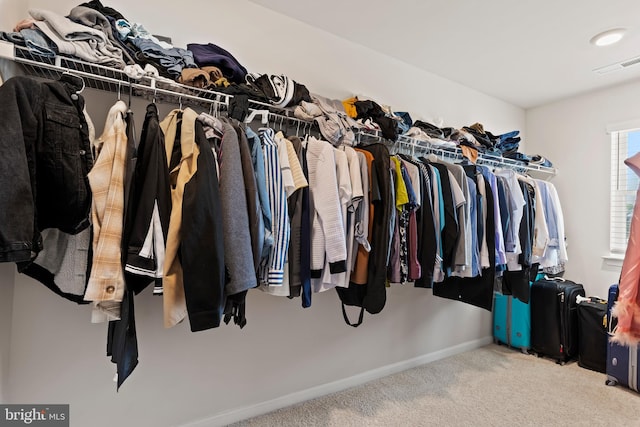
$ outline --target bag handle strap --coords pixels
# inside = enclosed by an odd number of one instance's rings
[[[342,303],[342,311],[345,322],[350,326],[355,327],[353,328],[360,326],[363,321],[364,309],[362,306],[361,308],[358,320],[358,322],[354,324],[350,322],[350,321],[346,312],[345,305],[346,304]]]

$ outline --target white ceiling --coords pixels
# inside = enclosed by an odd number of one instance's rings
[[[499,0],[368,0],[252,0],[253,2],[344,38],[521,107],[528,108],[580,93],[640,78],[640,64],[605,75],[597,75],[591,70],[640,55],[640,0],[539,0],[531,1]],[[628,28],[628,33],[619,44],[607,47],[596,47],[589,44],[590,37],[602,31],[618,27]]]

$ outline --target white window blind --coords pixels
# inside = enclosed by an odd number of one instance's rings
[[[640,128],[631,130],[611,132],[612,143],[611,156],[611,189],[610,212],[610,249],[612,253],[625,253],[629,234],[629,228],[639,182],[638,176],[624,164],[624,160],[640,151]]]

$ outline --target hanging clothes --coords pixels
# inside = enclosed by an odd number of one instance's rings
[[[87,227],[80,231],[72,234],[64,232],[56,228],[49,228],[42,230],[42,249],[32,262],[17,262],[18,271],[40,282],[59,296],[79,304],[88,304],[84,297],[91,266],[91,228]],[[78,116],[80,123],[79,141],[86,155],[78,157],[81,162],[87,161],[86,165],[79,170],[88,170],[92,167],[94,160],[90,147],[95,138],[95,129],[92,121],[86,110],[83,98],[76,93],[70,93],[70,100],[75,101],[82,114]],[[63,74],[60,81],[65,81],[69,83],[81,83],[77,80],[67,80]],[[43,165],[41,161],[36,170],[38,176],[37,170],[54,163],[47,162]],[[82,180],[88,184],[87,176],[80,176]],[[6,191],[13,186],[7,186]],[[6,105],[12,105],[8,101]]]
[[[325,267],[325,260],[328,264],[330,273],[335,274],[346,272],[346,263],[347,255],[345,231],[342,215],[342,208],[338,191],[338,180],[336,170],[335,149],[329,144],[311,136],[306,139],[307,161],[309,170],[310,204],[312,214],[311,227],[311,279],[322,279],[322,272]],[[321,285],[316,283],[314,291],[318,292],[324,290]]]
[[[348,207],[351,202],[352,192],[348,161],[346,153],[342,150],[334,148],[335,172],[337,185],[336,189],[340,208],[338,212],[339,216],[339,221],[342,225],[345,238],[345,249],[347,253],[345,257],[344,271],[336,271],[336,268],[332,269],[326,258],[322,273],[320,280],[312,280],[312,286],[315,292],[320,292],[337,287],[348,287],[348,270],[347,265],[348,259],[348,244],[347,240],[348,230],[347,218],[348,214]]]
[[[272,227],[272,220],[271,207],[267,185],[265,164],[266,165],[260,138],[250,127],[245,127],[245,132],[249,146],[253,167],[255,174],[259,203],[262,215],[262,222],[264,229],[264,238],[262,250],[260,258],[261,262],[269,255],[270,251],[273,246],[274,242]]]
[[[224,241],[224,254],[226,274],[225,295],[233,295],[247,290],[257,286],[253,257],[246,255],[252,253],[251,239],[246,192],[243,176],[243,171],[239,138],[232,125],[226,120],[216,124],[217,119],[202,113],[197,118],[199,123],[203,124],[209,144],[216,148],[219,170],[219,195],[223,237]],[[220,130],[218,135],[214,130],[218,125]]]
[[[534,186],[529,183],[525,177],[518,177],[520,190],[524,200],[523,211],[519,227],[518,238],[518,244],[521,253],[514,259],[508,259],[507,269],[504,273],[502,288],[502,293],[506,295],[511,295],[525,303],[529,303],[530,286],[530,282],[537,272],[538,268],[538,264],[534,262],[533,249],[536,230],[536,217],[539,211],[537,204]]]
[[[418,222],[417,226],[419,230],[418,251],[418,257],[421,267],[421,277],[416,280],[414,285],[417,287],[428,288],[432,288],[436,263],[438,256],[438,241],[437,236],[440,235],[440,230],[436,228],[434,204],[439,198],[433,195],[433,183],[431,170],[428,166],[421,162],[416,162],[419,168],[421,181],[421,187],[422,191],[421,198],[422,203],[419,209]]]
[[[219,187],[214,157],[202,126],[193,110],[188,108],[183,111],[174,109],[160,124],[165,136],[165,144],[170,173],[172,208],[168,234],[163,282],[164,327],[173,327],[188,315],[192,332],[219,327],[224,307],[224,293],[225,279],[223,233],[221,219]]]
[[[454,201],[449,173],[445,165],[434,162],[429,164],[438,171],[440,183],[440,191],[444,204],[444,216],[440,218],[443,225],[442,234],[442,253],[443,271],[445,272],[452,266],[457,236],[457,227],[456,208]]]
[[[137,152],[137,158],[133,181],[131,201],[127,210],[127,221],[125,225],[125,236],[128,240],[125,263],[125,272],[140,278],[137,280],[127,279],[127,285],[138,294],[152,281],[156,283],[154,293],[161,293],[166,244],[171,210],[171,198],[164,135],[161,129],[156,104],[149,104],[146,109],[145,119]]]
[[[557,274],[564,271],[564,265],[568,260],[565,241],[564,222],[564,218],[558,195],[554,185],[548,182],[540,180],[535,180],[541,193],[547,228],[549,232],[549,239],[543,255],[540,260],[540,265],[545,273],[552,274]]]
[[[246,199],[252,250],[254,267],[256,274],[259,267],[265,238],[265,229],[263,219],[261,202],[258,191],[258,186],[252,158],[247,136],[241,124],[236,120],[228,120],[233,127],[238,137],[242,169]]]
[[[483,267],[481,276],[471,278],[447,277],[444,281],[433,285],[433,291],[434,295],[467,303],[491,311],[493,302],[493,291],[495,275],[495,222],[493,196],[489,182],[484,179],[481,172],[474,166],[463,166],[468,177],[475,180],[477,186],[484,185],[484,195],[487,203],[482,205],[486,208],[486,215],[482,214],[482,219],[487,218],[482,227],[482,233],[479,233],[487,247],[488,266]]]
[[[352,272],[355,261],[357,248],[356,231],[357,213],[364,198],[363,176],[360,161],[360,157],[353,147],[344,146],[339,148],[345,151],[347,159],[351,189],[351,199],[348,203],[347,207],[346,226],[347,256],[347,274],[346,287]]]
[[[386,261],[389,249],[389,236],[391,212],[394,208],[391,195],[391,185],[389,152],[386,146],[382,144],[371,144],[361,148],[374,155],[372,166],[378,183],[379,194],[375,197],[373,202],[376,206],[373,217],[371,238],[372,242],[368,265],[367,289],[363,301],[364,308],[371,314],[376,314],[382,310],[386,302]]]
[[[139,145],[135,148],[135,131],[132,114],[128,113],[126,119],[127,127],[129,164],[134,170],[125,175],[125,194],[129,193],[129,197],[125,197],[125,222],[123,234],[123,264],[125,268],[126,289],[121,306],[121,319],[109,322],[107,345],[107,355],[117,367],[117,385],[119,389],[138,364],[138,349],[135,313],[134,295],[140,292],[154,281],[160,290],[161,287],[166,240],[171,209],[171,199],[164,136],[160,128],[157,106],[150,103],[147,107]]]
[[[304,154],[301,140],[297,137],[289,137],[297,162],[300,166],[300,173],[307,185],[303,185],[300,190],[293,193],[288,199],[288,210],[290,221],[290,238],[288,258],[289,297],[298,297],[302,295],[303,287],[303,276],[305,276],[302,270],[303,258],[302,227],[303,229],[303,214],[305,199],[305,189],[307,192],[307,202],[306,211],[308,211],[308,183],[302,160]],[[292,158],[289,163],[295,164]],[[310,277],[310,269],[306,277]]]
[[[291,263],[290,258],[292,251],[300,250],[300,211],[296,218],[295,231],[292,222],[295,206],[293,202],[300,189],[308,186],[308,182],[302,170],[298,156],[292,142],[286,138],[283,132],[280,131],[275,134],[274,139],[278,156],[287,203],[287,211],[289,226],[289,243],[283,270],[283,278],[281,286],[262,286],[260,289],[268,294],[276,296],[291,296]],[[293,232],[297,233],[295,238],[293,238]],[[293,242],[297,247],[292,247]],[[296,289],[299,293],[300,288]]]
[[[290,232],[290,225],[288,217],[288,209],[285,189],[282,177],[282,171],[276,143],[274,139],[275,134],[272,128],[261,128],[259,133],[263,151],[265,175],[272,218],[270,222],[272,227],[273,244],[266,259],[261,266],[259,277],[263,284],[270,286],[281,286],[283,282],[285,265],[288,248]]]
[[[356,230],[357,252],[350,280],[353,284],[366,285],[368,278],[368,263],[371,247],[369,239],[373,231],[373,220],[375,208],[374,204],[374,200],[379,200],[379,189],[375,171],[372,166],[374,158],[372,154],[365,150],[355,148],[360,158],[362,183],[366,185],[363,190],[364,196],[361,208],[356,214],[357,220]]]
[[[467,176],[462,166],[448,163],[446,166],[454,179],[457,186],[461,191],[457,208],[458,226],[458,239],[456,243],[452,269],[452,275],[456,275],[460,277],[473,277],[471,265],[471,247],[472,245],[470,212],[471,206],[470,200],[469,184],[467,180]]]
[[[491,171],[487,166],[480,166],[484,177],[489,183],[492,192],[494,205],[493,207],[495,228],[495,232],[493,236],[495,240],[496,260],[496,265],[506,265],[506,258],[504,246],[504,237],[502,233],[502,222],[500,214],[497,180],[496,176]]]
[[[395,156],[391,156],[390,161],[392,181],[393,181],[392,190],[394,193],[395,204],[394,217],[391,221],[392,232],[391,241],[391,246],[388,264],[388,278],[391,283],[402,283],[408,274],[406,259],[402,260],[403,255],[406,255],[407,244],[406,237],[406,228],[408,217],[403,216],[409,211],[406,206],[409,202],[408,190],[405,182],[403,178],[399,159]]]
[[[163,273],[162,288],[165,328],[174,326],[183,320],[187,314],[182,273],[182,266],[178,253],[181,242],[182,210],[185,184],[196,174],[199,149],[195,142],[194,129],[195,120],[197,116],[193,110],[187,108],[184,113],[180,110],[174,110],[167,115],[160,125],[165,137],[165,145],[168,165],[170,173],[172,208],[167,238],[166,255]],[[160,289],[155,292],[160,294]]]
[[[509,211],[509,220],[505,237],[505,252],[508,269],[513,271],[518,269],[517,265],[519,256],[522,252],[522,248],[519,237],[519,230],[526,204],[523,193],[517,178],[515,171],[506,169],[501,169],[495,172],[497,176],[504,179],[508,189],[509,198],[508,199],[510,208]]]
[[[124,117],[128,106],[119,100],[109,111],[102,136],[95,141],[96,163],[88,175],[92,193],[93,263],[85,296],[85,300],[94,302],[95,309],[106,317],[102,318],[94,310],[94,321],[114,320],[120,318],[120,306],[125,290],[125,283],[122,265],[122,237],[124,218],[124,185],[127,154],[127,138]]]
[[[420,278],[422,274],[422,267],[418,260],[418,213],[422,205],[422,188],[419,167],[411,162],[405,157],[401,156],[402,163],[406,169],[410,182],[412,188],[413,202],[412,208],[409,214],[409,226],[407,231],[408,247],[408,262],[409,264],[408,281],[414,281]]]
[[[28,77],[20,76],[9,79],[0,87],[0,112],[3,118],[0,122],[0,147],[2,166],[0,170],[0,180],[3,184],[3,204],[0,208],[0,262],[30,262],[42,249],[41,229],[56,228],[68,234],[76,234],[88,227],[91,205],[90,189],[86,175],[93,165],[86,121],[83,113],[84,99],[75,92],[80,90],[78,78],[70,75],[62,75],[59,81],[41,81]],[[44,132],[33,132],[41,127]],[[26,265],[18,265],[19,271]]]

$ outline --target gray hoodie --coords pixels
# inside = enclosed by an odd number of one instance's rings
[[[135,64],[134,60],[120,44],[119,40],[114,36],[112,27],[110,22],[103,14],[96,10],[85,6],[75,6],[70,12],[68,17],[74,21],[83,25],[102,31],[113,46],[119,48],[122,52],[127,63],[131,64]]]

